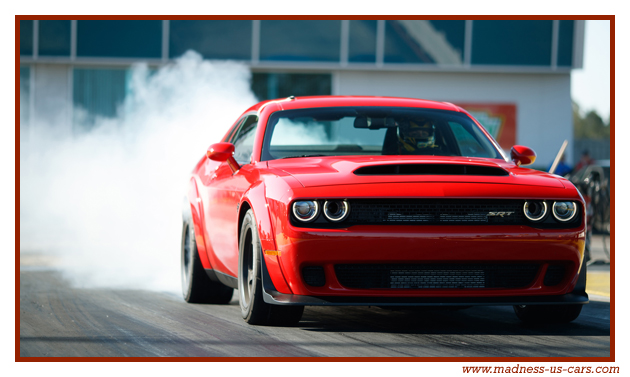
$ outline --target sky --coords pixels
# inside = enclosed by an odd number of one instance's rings
[[[594,20],[587,20],[585,27],[585,40],[583,68],[573,70],[571,76],[571,96],[579,105],[581,110],[586,112],[593,109],[606,121],[609,117],[610,111],[610,21]]]

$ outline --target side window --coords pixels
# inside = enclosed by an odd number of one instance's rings
[[[244,117],[245,118],[238,119],[235,123],[231,128],[229,133],[225,136],[224,140],[221,141],[225,142],[229,142],[238,131],[240,126],[246,118]]]
[[[238,130],[232,137],[230,142],[235,145],[234,159],[241,164],[249,164],[251,161],[251,157],[253,150],[254,139],[256,131],[258,118],[256,115],[252,115],[247,117]]]

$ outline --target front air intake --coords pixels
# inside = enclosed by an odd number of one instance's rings
[[[478,264],[454,263],[442,263],[438,264],[335,264],[335,272],[338,280],[343,287],[359,289],[474,289],[523,288],[527,287],[533,283],[539,269],[540,265],[536,263],[493,264],[489,263]]]
[[[353,171],[355,175],[462,175],[485,176],[508,176],[509,173],[503,169],[496,167],[476,165],[446,164],[390,164],[386,165],[366,166]]]
[[[566,271],[566,267],[563,265],[557,264],[553,264],[548,267],[544,278],[544,282],[543,282],[545,286],[555,286],[561,283],[564,278]]]
[[[307,285],[315,287],[320,287],[324,286],[326,281],[325,274],[324,270],[322,266],[309,266],[302,269],[302,275],[304,280]]]

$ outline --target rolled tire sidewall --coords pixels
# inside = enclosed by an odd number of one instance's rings
[[[181,251],[181,273],[182,293],[184,298],[188,299],[191,293],[193,261],[195,255],[194,250],[190,250],[189,261],[187,269],[185,265],[186,251],[185,249],[187,240],[189,244],[189,248],[193,248],[195,246],[193,242],[194,237],[194,233],[192,233],[192,224],[184,220],[182,228]]]
[[[259,275],[258,260],[259,256],[260,244],[257,230],[254,225],[256,223],[251,212],[248,212],[243,219],[239,241],[239,259],[238,280],[239,302],[243,318],[248,319],[251,315],[253,305],[258,287]],[[246,242],[247,231],[251,231],[251,237],[253,265],[253,271],[254,275],[252,284],[248,299],[244,299],[244,290],[247,283],[247,277],[243,272],[245,260],[244,251],[247,246],[245,240]]]

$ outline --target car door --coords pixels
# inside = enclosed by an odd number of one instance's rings
[[[256,173],[251,162],[251,157],[258,119],[257,115],[250,115],[240,124],[238,129],[228,141],[235,145],[235,151],[234,156],[241,168],[234,173],[227,162],[222,162],[216,169],[211,182],[208,187],[208,203],[205,207],[208,236],[211,248],[207,249],[213,251],[216,262],[213,266],[217,270],[235,277],[237,276],[238,264],[238,206],[244,193],[253,183]]]

